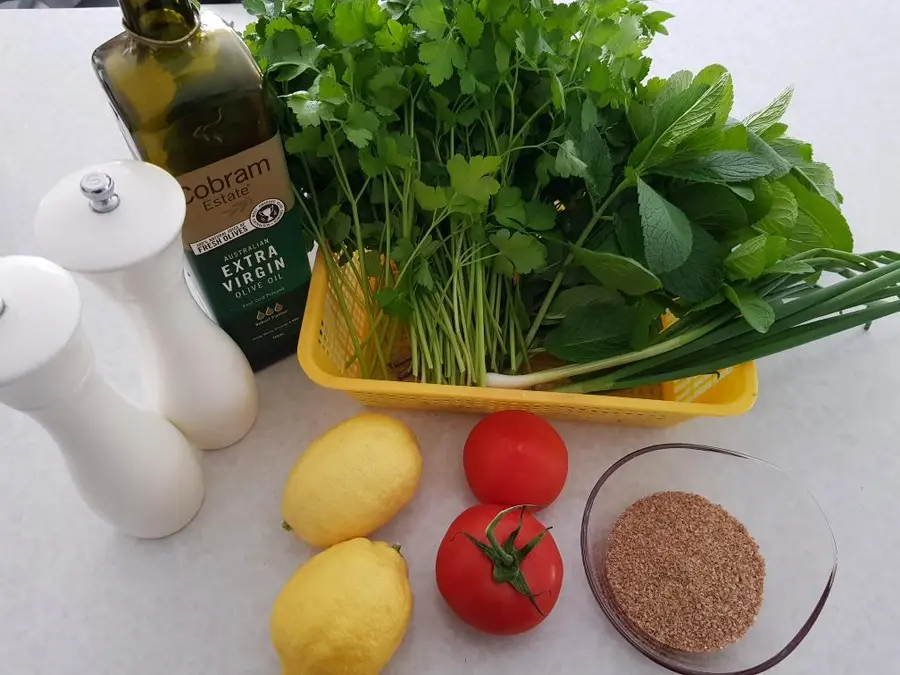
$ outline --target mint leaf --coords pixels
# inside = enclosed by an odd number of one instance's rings
[[[409,12],[409,16],[416,24],[421,29],[425,32],[428,37],[432,39],[439,39],[443,37],[448,26],[442,0],[420,0]]]
[[[725,263],[730,279],[739,279],[754,280],[762,274],[767,266],[767,243],[769,238],[767,234],[759,234],[737,246],[726,259]]]
[[[716,114],[725,99],[731,79],[729,74],[725,73],[711,86],[698,96],[694,102],[676,117],[662,129],[657,129],[658,135],[643,158],[634,158],[639,160],[638,169],[639,174],[651,167],[664,161],[682,141],[709,122]],[[669,117],[665,115],[667,106],[672,106],[677,98],[664,103],[656,120],[668,122]],[[633,165],[631,159],[628,163]]]
[[[585,164],[585,168],[583,176],[589,192],[594,200],[598,202],[604,198],[609,191],[613,178],[613,164],[608,145],[596,127],[591,127],[582,133],[578,142],[580,156]]]
[[[795,164],[792,171],[809,189],[825,198],[838,208],[840,201],[834,183],[834,176],[832,170],[825,163],[813,162],[808,162]]]
[[[394,19],[389,19],[385,25],[375,35],[375,45],[382,51],[388,53],[398,53],[402,51],[406,45],[409,35],[408,28],[404,26]]]
[[[816,270],[811,266],[804,262],[791,260],[782,260],[769,267],[766,271],[766,274],[811,275],[815,274]]]
[[[682,70],[674,73],[666,79],[665,84],[653,103],[657,110],[667,102],[673,99],[687,91],[693,82],[694,78],[693,73],[687,70]]]
[[[645,182],[639,179],[637,185],[645,254],[649,269],[656,273],[672,271],[682,265],[689,257],[692,245],[692,233],[690,223],[682,211],[662,197]]]
[[[432,187],[425,184],[421,180],[416,180],[414,186],[414,191],[416,199],[421,208],[427,211],[435,211],[443,208],[448,205],[448,200],[445,187]]]
[[[611,305],[615,306],[624,304],[624,298],[616,291],[603,286],[585,285],[581,285],[566,289],[558,293],[547,313],[546,318],[550,320],[560,320],[577,308],[599,305]]]
[[[745,228],[749,225],[747,214],[739,199],[728,187],[716,184],[689,184],[670,194],[672,202],[682,210],[691,222],[704,227],[713,235],[728,233]]]
[[[722,140],[718,149],[727,150],[734,150],[749,151],[748,142],[748,129],[741,124],[735,124],[723,130]]]
[[[768,177],[775,179],[785,176],[791,169],[791,164],[777,153],[767,142],[763,140],[756,134],[748,129],[747,134],[747,138],[748,150],[772,166],[772,170]]]
[[[493,214],[499,224],[505,227],[516,229],[523,227],[526,221],[525,203],[522,199],[521,190],[515,187],[503,187],[498,192],[495,199],[495,206]]]
[[[798,215],[798,206],[796,197],[788,186],[780,182],[771,184],[771,205],[767,214],[752,225],[757,231],[789,238]]]
[[[775,321],[775,313],[771,306],[764,300],[750,289],[733,287],[725,285],[723,289],[726,297],[741,313],[746,322],[755,330],[761,333],[766,333]]]
[[[636,138],[640,141],[652,136],[655,128],[655,120],[653,110],[650,106],[635,102],[628,106],[627,115],[629,123]]]
[[[720,245],[701,227],[692,224],[692,250],[687,260],[677,269],[658,275],[664,288],[670,293],[688,302],[695,303],[707,301],[718,293],[724,278],[723,254]]]
[[[662,284],[658,278],[634,259],[603,251],[593,251],[575,246],[571,246],[575,261],[582,266],[605,286],[613,290],[620,291],[629,295],[642,295],[661,288]]]
[[[584,363],[617,355],[628,351],[636,316],[636,308],[631,306],[588,306],[574,309],[569,313],[560,325],[549,332],[544,339],[544,348],[552,355],[571,363]]]
[[[568,178],[572,176],[585,176],[587,165],[579,156],[573,140],[567,139],[559,146],[556,157],[555,164],[555,170],[556,174],[563,178]]]
[[[797,200],[798,208],[797,221],[789,237],[791,251],[796,252],[820,246],[850,252],[853,248],[853,237],[847,221],[835,205],[820,195],[809,190],[793,175],[783,177],[782,181],[793,193]]]
[[[478,18],[473,7],[469,4],[461,3],[458,7],[456,14],[456,24],[467,45],[472,48],[477,47],[481,39],[484,27],[484,23]],[[434,0],[440,4],[439,0]]]
[[[757,134],[761,135],[781,120],[789,105],[793,94],[793,87],[788,87],[771,103],[767,107],[748,116],[744,121],[745,126],[751,131]]]
[[[755,198],[755,194],[751,186],[745,185],[737,185],[731,184],[726,187],[734,194],[746,201],[752,202]]]
[[[499,251],[500,255],[494,259],[494,266],[497,271],[508,276],[515,274],[524,274],[542,269],[546,263],[546,247],[532,236],[519,232],[512,233],[508,230],[501,230],[489,237],[490,243]]]
[[[529,201],[525,206],[525,222],[527,229],[535,231],[547,231],[554,228],[557,211],[552,205],[537,201]]]
[[[419,59],[423,63],[432,86],[438,86],[452,77],[454,68],[461,70],[466,66],[466,54],[460,46],[451,38],[422,43],[419,48]]]
[[[359,102],[350,103],[346,122],[342,125],[348,140],[358,148],[364,148],[372,141],[374,132],[378,130],[380,125],[378,117],[372,112],[368,110]]]
[[[811,144],[795,139],[786,137],[783,137],[772,140],[764,138],[775,151],[789,163],[795,166],[812,162],[813,151]]]
[[[743,182],[768,175],[773,167],[758,156],[747,152],[732,150],[721,150],[689,160],[661,164],[650,170],[654,173],[697,182],[721,182],[726,183]]]
[[[788,125],[781,123],[775,123],[767,129],[759,133],[760,137],[767,142],[771,143],[772,142],[782,138],[788,129]]]
[[[733,81],[729,78],[722,99],[716,109],[714,119],[714,124],[718,126],[724,126],[728,120],[734,101],[734,88]],[[703,85],[712,86],[724,75],[728,73],[725,67],[719,64],[713,64],[702,69],[694,79],[693,85]],[[747,149],[744,147],[736,149]]]

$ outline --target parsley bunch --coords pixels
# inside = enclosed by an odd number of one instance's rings
[[[648,80],[650,61],[643,52],[671,15],[634,0],[582,0],[565,5],[548,0],[276,0],[243,0],[255,20],[243,35],[278,101],[282,136],[307,226],[319,244],[363,377],[411,378],[432,383],[526,387],[566,379],[576,391],[596,391],[712,370],[821,337],[825,328],[801,330],[802,322],[853,308],[836,300],[879,303],[877,316],[897,310],[884,304],[894,289],[893,255],[852,256],[852,238],[829,167],[813,160],[811,146],[788,136],[782,120],[792,90],[741,122],[732,117],[733,82],[722,65]],[[846,295],[814,296],[820,274],[832,270],[847,276]],[[538,354],[564,365],[517,378],[497,374],[531,372]],[[784,307],[802,295],[813,309],[788,312]],[[859,314],[853,325],[870,321],[870,314]],[[681,319],[665,329],[667,314]]]
[[[356,259],[353,282],[363,289],[362,303],[370,330],[366,344],[356,344],[362,368],[369,376],[399,376],[390,346],[401,322],[410,340],[409,374],[421,380],[439,383],[483,383],[486,371],[519,366],[535,335],[527,336],[533,309],[523,302],[519,280],[525,275],[549,269],[548,245],[576,235],[586,224],[576,208],[559,216],[562,203],[581,191],[589,204],[599,203],[610,189],[614,159],[627,157],[631,140],[623,110],[650,67],[643,51],[668,15],[636,2],[609,0],[561,5],[548,0],[420,0],[380,3],[375,0],[269,3],[247,0],[245,7],[259,19],[245,31],[245,39],[283,104],[282,131],[296,185],[308,210],[308,224],[326,256],[334,284],[346,305],[355,296],[341,267]],[[353,306],[344,307],[346,321],[352,325]]]

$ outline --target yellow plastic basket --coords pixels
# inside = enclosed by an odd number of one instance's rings
[[[368,379],[359,376],[358,367],[344,368],[353,352],[348,328],[338,312],[338,304],[320,253],[314,266],[308,300],[299,337],[298,358],[300,365],[312,381],[326,388],[343,391],[365,405],[392,408],[485,413],[508,409],[521,409],[551,417],[642,426],[670,426],[691,418],[703,416],[720,417],[740,415],[751,409],[757,397],[758,387],[755,365],[749,363],[711,375],[690,378],[611,395],[570,394],[539,391],[521,391]],[[355,317],[359,333],[365,330],[361,313]]]

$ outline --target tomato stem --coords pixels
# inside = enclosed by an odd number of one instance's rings
[[[469,533],[463,533],[493,564],[492,578],[498,583],[508,583],[518,592],[527,597],[532,605],[541,616],[545,616],[535,600],[536,596],[530,589],[521,569],[521,565],[528,554],[535,549],[550,528],[544,530],[528,542],[520,549],[515,548],[516,539],[521,531],[525,512],[529,508],[534,508],[534,505],[520,505],[501,510],[485,529],[486,544]],[[519,510],[518,523],[502,546],[496,538],[496,528],[506,515]]]

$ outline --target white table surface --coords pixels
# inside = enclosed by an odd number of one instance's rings
[[[755,454],[793,471],[817,496],[835,528],[841,559],[835,589],[817,625],[793,655],[772,673],[826,675],[892,672],[896,667],[900,588],[895,579],[900,563],[900,457],[896,435],[900,381],[900,320],[885,320],[867,334],[857,331],[760,363],[761,397],[753,412],[738,419],[694,421],[669,430],[642,430],[567,423],[557,425],[571,449],[570,479],[560,500],[545,512],[567,564],[563,594],[553,614],[538,630],[518,638],[494,639],[475,634],[453,619],[439,598],[433,580],[434,554],[447,524],[471,502],[462,474],[460,449],[475,417],[400,412],[419,436],[425,460],[424,478],[414,502],[378,535],[403,544],[416,599],[414,619],[388,673],[594,673],[652,675],[663,673],[619,638],[595,605],[582,571],[578,541],[581,512],[591,484],[619,456],[645,444],[679,440],[716,444]],[[0,406],[0,673],[15,675],[274,675],[280,671],[268,638],[268,609],[283,584],[310,551],[280,528],[279,503],[284,477],[308,440],[359,409],[346,398],[313,386],[290,358],[258,375],[262,411],[253,433],[233,448],[204,455],[208,497],[197,519],[181,533],[162,541],[136,541],[113,533],[79,502],[54,443],[32,420]],[[671,0],[657,4],[679,14],[653,48],[656,73],[723,62],[735,75],[737,112],[751,112],[792,82],[798,87],[787,121],[833,167],[860,250],[900,247],[896,213],[900,143],[897,121],[900,44],[891,37],[900,17],[897,0],[872,0],[852,5],[842,0]],[[36,253],[30,222],[39,199],[60,176],[87,164],[127,156],[126,148],[89,65],[91,49],[120,29],[117,10],[0,11],[0,254]],[[123,392],[140,400],[133,334],[116,308],[83,282],[86,327],[95,346],[100,370]],[[237,7],[213,8],[240,21]]]

